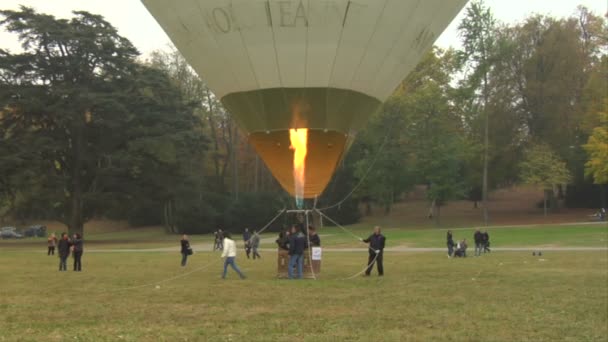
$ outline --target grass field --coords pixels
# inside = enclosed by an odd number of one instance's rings
[[[18,243],[0,243],[0,341],[277,341],[605,341],[608,334],[608,251],[560,252],[547,251],[540,259],[527,252],[496,252],[478,258],[448,259],[440,252],[415,253],[387,252],[385,258],[385,277],[344,279],[361,271],[366,261],[366,252],[325,252],[319,280],[288,281],[276,279],[276,254],[264,251],[262,261],[247,260],[241,251],[238,263],[249,278],[241,281],[231,272],[227,280],[220,280],[221,261],[218,253],[204,252],[196,253],[185,268],[179,268],[179,255],[174,252],[85,253],[82,272],[57,272],[57,258]],[[494,245],[526,246],[547,245],[608,247],[606,225],[516,227],[490,229]],[[443,246],[445,230],[400,230],[389,228],[385,231],[389,242],[416,246]],[[335,228],[329,228],[324,245],[336,247],[351,244],[353,238]],[[173,245],[175,237],[158,234],[154,240],[161,244]],[[455,239],[473,234],[468,230],[456,230]],[[354,228],[355,233],[363,235],[369,228]],[[206,236],[193,238],[201,242],[210,241]]]

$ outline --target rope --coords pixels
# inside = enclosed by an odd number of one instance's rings
[[[255,233],[251,235],[251,237],[244,243],[250,243],[255,234],[260,234],[272,225],[272,223],[282,215],[286,210],[286,208],[284,208],[273,218],[261,229]]]
[[[341,278],[341,280],[350,280],[359,276],[375,263],[380,253],[378,253],[368,245],[368,249],[376,253],[373,259],[369,264],[365,266],[365,268],[351,276],[345,278]],[[318,210],[317,211],[318,213],[343,230],[356,238],[360,241],[363,241],[362,237],[358,236],[339,224],[335,221],[323,213]]]
[[[358,183],[343,199],[332,205],[322,208],[315,209],[318,211],[322,211],[330,209],[339,206],[343,203],[360,187],[371,171],[377,161],[381,151],[383,151],[384,147],[388,143],[390,134],[387,134],[384,141],[377,152],[368,168],[361,179],[360,179]]]
[[[312,262],[312,247],[310,243],[310,234],[309,230],[308,230],[310,226],[309,223],[308,212],[305,212],[306,218],[306,235],[308,248],[309,260],[310,269],[314,280],[318,280],[315,274]]]
[[[140,285],[121,288],[108,290],[103,292],[114,292],[134,289],[141,288],[149,286],[157,285],[171,281],[177,279],[185,277],[194,273],[206,269],[213,264],[217,262],[217,260],[213,260],[201,267],[186,273],[181,274],[168,278],[158,281],[144,284]]]

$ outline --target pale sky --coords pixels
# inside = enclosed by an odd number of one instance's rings
[[[84,10],[103,16],[118,29],[119,33],[129,39],[142,53],[146,54],[156,49],[166,49],[170,41],[163,31],[139,0],[0,0],[0,9],[17,9],[22,4],[34,8],[40,12],[50,14],[60,18],[70,18],[72,10]],[[604,16],[608,11],[607,0],[486,0],[486,4],[490,7],[498,20],[507,23],[514,23],[522,21],[531,14],[545,14],[557,17],[568,17],[574,13],[578,5],[584,5],[597,15]],[[444,48],[451,46],[457,47],[459,43],[457,32],[457,27],[464,13],[464,9],[440,37],[436,44]],[[15,36],[0,29],[0,48],[19,51],[19,44]]]

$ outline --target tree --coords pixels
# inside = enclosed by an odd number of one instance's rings
[[[473,103],[474,111],[484,118],[483,141],[484,150],[483,159],[482,192],[483,213],[484,223],[488,225],[488,208],[487,204],[488,188],[489,144],[489,115],[488,104],[490,95],[489,80],[489,75],[496,57],[496,44],[495,40],[496,28],[496,22],[489,8],[484,4],[483,0],[476,0],[469,5],[465,17],[458,28],[462,38],[463,50],[461,57],[470,70],[470,74],[465,80],[465,88],[469,89],[468,95],[473,98],[480,92],[481,103]]]
[[[23,149],[19,156],[23,158],[33,155],[34,163],[28,163],[28,167],[34,170],[38,186],[35,192],[22,191],[30,204],[36,205],[48,215],[66,224],[70,232],[82,232],[84,223],[91,218],[130,204],[151,194],[161,197],[171,197],[176,180],[180,179],[180,169],[175,167],[179,160],[189,159],[193,150],[201,151],[205,140],[191,128],[197,125],[191,105],[183,102],[179,90],[174,87],[162,71],[136,64],[137,50],[102,17],[85,12],[75,12],[71,20],[63,20],[35,12],[32,8],[22,7],[20,11],[0,11],[3,18],[0,22],[8,31],[18,34],[24,51],[18,55],[0,50],[0,73],[3,86],[0,90],[0,108],[3,108],[0,124],[4,137]]]
[[[593,178],[595,184],[608,184],[608,110],[606,109],[602,112],[598,113],[600,125],[594,128],[592,133],[589,138],[587,144],[583,146],[589,156],[589,159],[586,164],[586,174]],[[605,108],[608,108],[608,98],[605,101]]]
[[[367,128],[358,138],[361,145],[360,153],[355,164],[355,177],[364,181],[357,194],[358,198],[364,198],[367,202],[372,201],[383,207],[385,214],[389,214],[392,206],[399,195],[413,186],[412,167],[408,164],[406,148],[406,137],[403,133],[405,128],[405,116],[399,98],[395,97],[388,100],[377,115],[372,118]]]
[[[542,143],[531,146],[525,153],[525,159],[520,163],[521,173],[521,178],[524,183],[538,186],[543,188],[544,194],[544,215],[547,216],[547,191],[553,191],[554,195],[557,186],[561,184],[565,184],[569,182],[571,178],[565,162],[559,159],[559,158],[548,145]]]

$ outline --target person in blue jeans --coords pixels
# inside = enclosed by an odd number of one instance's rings
[[[239,275],[241,279],[245,279],[245,276],[238,267],[235,262],[237,249],[236,250],[236,245],[235,241],[231,239],[231,236],[229,232],[225,232],[224,234],[222,258],[225,258],[222,278],[225,279],[226,277],[228,266],[231,266],[234,271]]]
[[[301,279],[303,276],[303,271],[304,251],[307,247],[306,244],[307,244],[305,235],[300,231],[299,227],[293,225],[289,240],[289,253],[288,275],[289,279],[294,279],[294,268],[297,267],[297,278]]]

